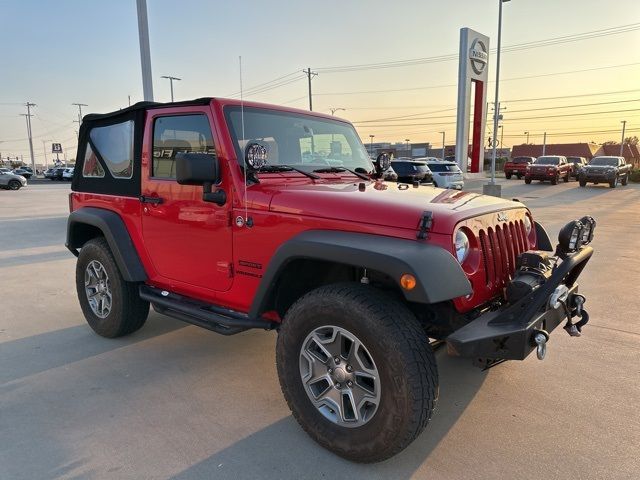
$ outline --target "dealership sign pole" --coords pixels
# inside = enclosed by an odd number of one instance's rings
[[[484,148],[483,141],[486,124],[488,65],[489,37],[483,35],[468,28],[461,28],[460,33],[460,43],[457,112],[456,139],[455,153],[456,161],[463,172],[467,172],[469,152],[469,130],[471,95],[472,86],[475,86],[471,155],[471,172],[476,173],[481,171],[484,157]]]

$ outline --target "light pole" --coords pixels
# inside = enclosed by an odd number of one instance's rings
[[[500,66],[501,44],[502,14],[502,4],[510,0],[498,0],[499,7],[497,53],[496,66],[495,95],[494,108],[493,137],[493,142],[491,168],[491,179],[490,184],[492,187],[488,190],[495,195],[500,197],[500,192],[499,187],[494,188],[495,184],[495,175],[496,153],[499,109],[499,84]]]
[[[544,132],[543,139],[543,146],[542,155],[544,156],[546,153],[546,142],[547,132]]]
[[[373,137],[374,139],[375,135],[371,135],[371,134],[369,135],[370,139],[370,156],[374,155],[373,154]]]
[[[526,136],[526,143],[528,146],[529,142],[529,131],[525,131],[524,133]]]
[[[45,163],[45,170],[48,169],[48,165],[47,152],[46,143],[52,141],[50,140],[42,140],[44,153]]]
[[[410,139],[405,139],[406,145],[406,149],[410,158],[412,158],[409,145]]]
[[[443,131],[440,132],[441,135],[442,133],[442,160],[444,160],[445,156],[445,132]]]
[[[171,76],[161,76],[161,78],[166,79],[168,79],[170,82],[171,102],[175,102],[174,101],[173,82],[174,80],[179,81],[182,79],[177,77]]]
[[[503,147],[504,149],[503,142],[503,125],[499,125],[500,133],[501,131],[500,137],[500,141],[501,155],[501,157],[504,152]]]
[[[626,120],[624,120],[620,122],[623,124],[622,133],[621,143],[620,152],[619,156],[623,156],[624,148],[624,142],[626,126]]]
[[[151,61],[149,41],[149,34],[147,8],[146,0],[136,0],[139,39],[143,88],[143,96],[145,101],[153,101],[153,89],[152,76]]]
[[[335,108],[330,108],[331,113],[332,117],[337,111],[346,111],[346,109],[344,108],[339,107]]]

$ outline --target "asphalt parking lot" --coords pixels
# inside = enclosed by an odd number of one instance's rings
[[[541,363],[533,355],[523,362],[509,362],[482,373],[468,361],[449,357],[443,349],[437,352],[440,375],[440,398],[433,419],[423,434],[403,453],[379,465],[352,465],[319,447],[301,430],[290,415],[279,388],[274,363],[275,334],[255,330],[228,338],[151,313],[145,328],[128,337],[115,340],[100,338],[86,325],[77,302],[74,281],[75,259],[64,247],[68,184],[40,182],[16,192],[0,191],[0,455],[0,479],[106,478],[129,479],[272,479],[295,478],[404,479],[415,478],[442,479],[638,479],[640,470],[640,324],[637,305],[640,280],[640,184],[612,189],[601,185],[580,189],[576,183],[553,185],[501,179],[504,197],[515,197],[526,203],[554,237],[565,222],[589,213],[597,219],[594,257],[581,278],[581,290],[586,296],[591,319],[581,338],[571,338],[560,328],[552,335],[546,359]],[[473,181],[468,189],[481,190],[481,181]]]

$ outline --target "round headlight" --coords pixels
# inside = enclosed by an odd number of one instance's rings
[[[530,234],[532,230],[532,224],[531,220],[528,215],[525,215],[524,220],[524,224],[527,236],[530,235]]]
[[[466,234],[462,231],[458,230],[456,234],[455,239],[454,245],[457,259],[460,264],[464,263],[469,253],[469,240]]]

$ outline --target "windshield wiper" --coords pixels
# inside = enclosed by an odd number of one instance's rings
[[[364,180],[371,180],[371,178],[366,175],[344,167],[336,167],[332,166],[313,170],[314,172],[319,173],[333,173],[348,172]]]
[[[321,177],[312,173],[297,168],[289,165],[280,164],[278,165],[267,165],[259,169],[258,172],[275,172],[290,171],[294,171],[302,174],[310,178],[315,179],[320,179]]]

